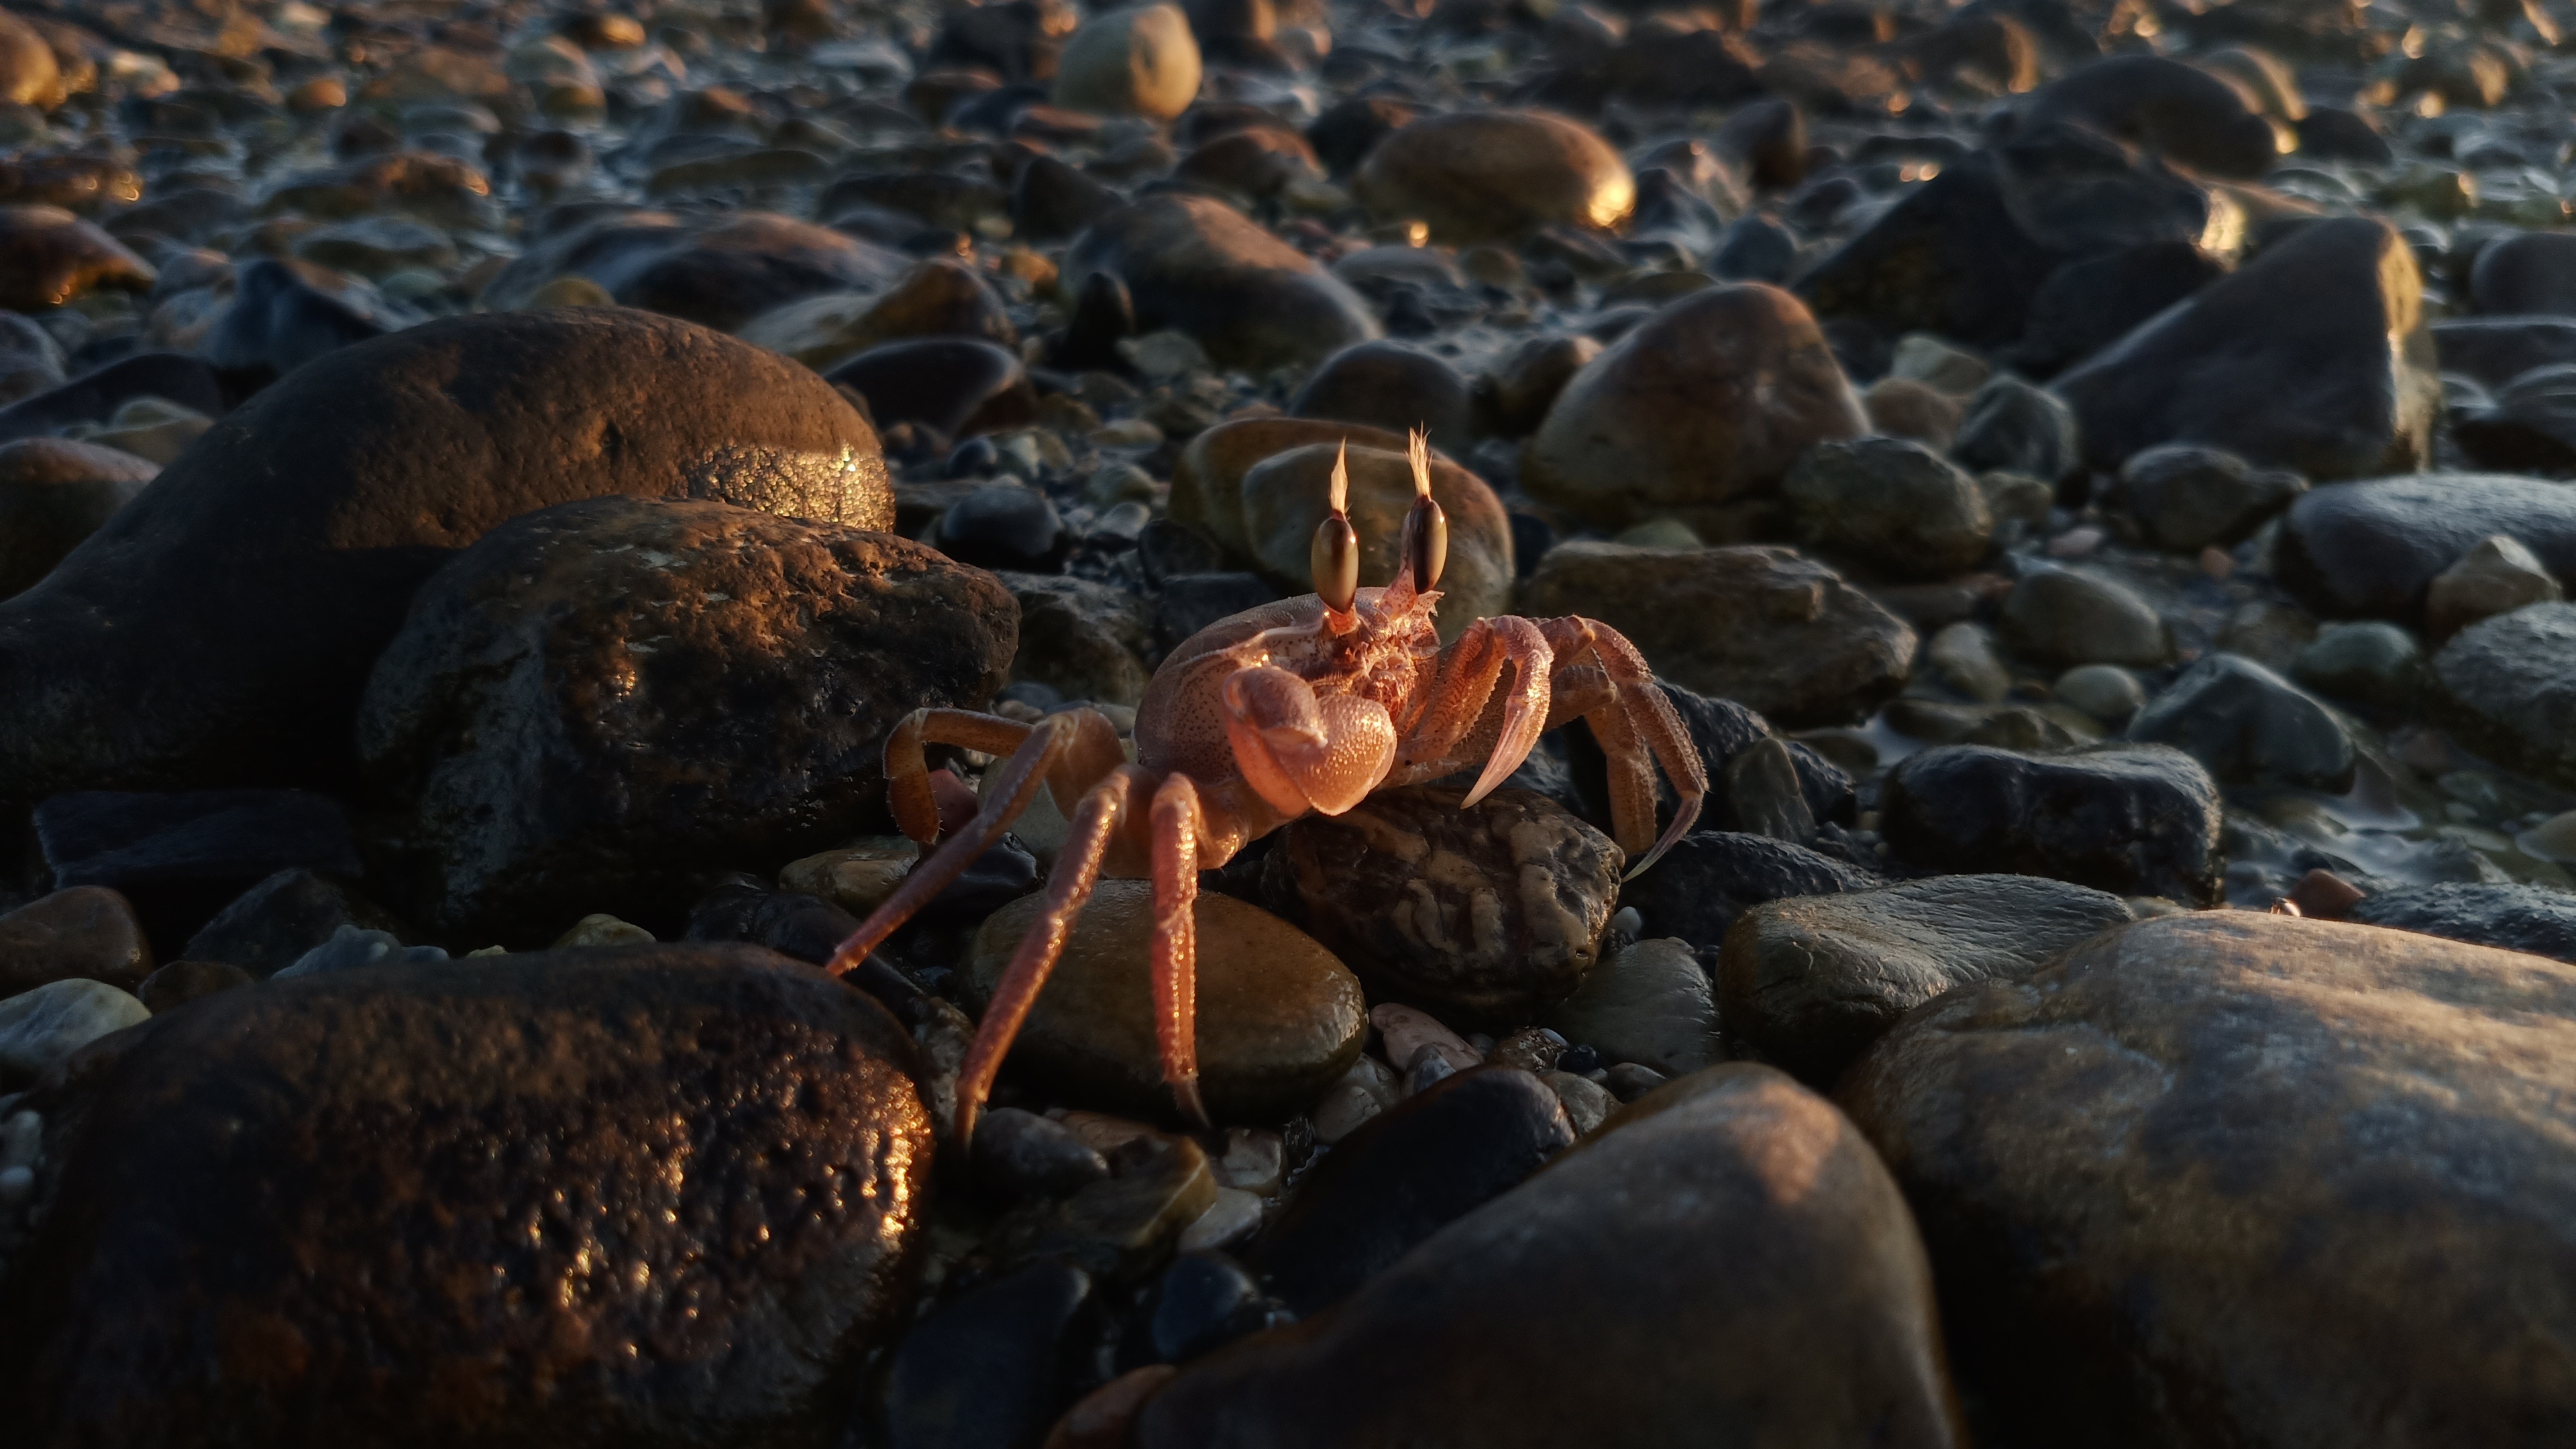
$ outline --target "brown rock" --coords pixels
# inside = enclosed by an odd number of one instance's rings
[[[1419,786],[1375,794],[1344,816],[1307,816],[1287,826],[1263,862],[1263,895],[1273,908],[1310,929],[1386,997],[1454,1010],[1463,1018],[1505,1028],[1527,1023],[1574,993],[1592,967],[1617,898],[1625,857],[1611,840],[1550,799],[1521,789],[1504,789],[1465,810],[1463,788]]]
[[[1417,119],[1379,142],[1355,176],[1355,191],[1381,218],[1426,220],[1436,240],[1456,245],[1511,240],[1551,224],[1608,230],[1625,220],[1635,204],[1635,183],[1620,155],[1589,128],[1564,117],[1540,111],[1468,111]]]
[[[752,318],[737,334],[747,342],[781,352],[818,371],[829,371],[835,364],[869,348],[892,341],[935,336],[963,336],[1013,347],[1017,335],[998,297],[974,269],[950,258],[931,258],[882,294],[840,294],[807,298]]]
[[[159,472],[158,466],[124,451],[61,438],[28,438],[0,444],[0,598],[19,593],[39,582],[66,555],[133,497]]]
[[[122,1050],[37,1102],[49,1129],[36,1197],[48,1209],[9,1271],[0,1373],[26,1443],[342,1445],[820,1444],[838,1433],[865,1353],[904,1313],[907,1257],[921,1230],[932,1143],[901,1027],[867,996],[750,946],[632,947],[356,970],[218,994],[121,1036]]]
[[[1795,728],[1860,721],[1903,687],[1916,649],[1914,630],[1830,570],[1786,548],[1746,546],[1710,549],[1648,548],[1577,540],[1551,549],[1520,592],[1520,612],[1537,618],[1574,613],[1605,622],[1635,642],[1659,675],[1696,692],[1735,701],[1782,725]]]
[[[49,110],[64,103],[66,90],[57,57],[43,35],[14,13],[0,14],[0,101]]]
[[[1129,288],[1139,333],[1176,329],[1192,335],[1219,366],[1260,369],[1283,365],[1310,366],[1342,347],[1381,335],[1375,316],[1355,291],[1288,244],[1220,201],[1200,196],[1167,193],[1124,206],[1097,219],[1068,251],[1059,280],[1069,310],[1094,272],[1114,273]]]
[[[100,288],[140,293],[149,291],[157,277],[154,269],[99,227],[59,207],[43,205],[0,205],[0,307],[27,312],[63,305]]]
[[[189,1002],[224,991],[255,984],[258,979],[239,966],[221,962],[181,959],[158,967],[135,988],[137,997],[157,1016]]]
[[[80,886],[52,893],[0,917],[0,997],[15,995],[56,980],[78,978],[97,980],[132,992],[152,969],[152,954],[144,929],[125,897],[115,890],[94,886]]]
[[[1580,1443],[1605,1449],[1701,1443],[1936,1446],[1961,1444],[1921,1245],[1902,1198],[1856,1131],[1827,1103],[1767,1067],[1726,1064],[1660,1088],[1522,1185],[1449,1224],[1330,1310],[1232,1344],[1193,1364],[1144,1410],[1136,1441],[1144,1449],[1465,1444],[1507,1449]]]
[[[1652,516],[1678,518],[1708,542],[1731,542],[1767,533],[1776,522],[1776,486],[1801,453],[1817,441],[1858,436],[1870,425],[1810,313],[1789,293],[1759,283],[1706,288],[1667,305],[1594,359],[1566,385],[1523,453],[1523,482],[1533,495],[1595,524],[1616,528]]]
[[[2140,921],[2094,940],[2026,982],[1956,991],[1911,1016],[1857,1064],[1840,1095],[1919,1211],[1964,1380],[1998,1417],[1996,1439],[2109,1445],[2552,1445],[2576,1426],[2576,1304],[2554,1290],[2576,1267],[2576,1164],[2563,1105],[2576,1090],[2576,966],[2409,933],[2251,913],[2203,913]]]

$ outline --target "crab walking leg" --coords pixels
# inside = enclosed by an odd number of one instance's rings
[[[1105,857],[1128,810],[1133,793],[1153,778],[1149,771],[1130,765],[1120,767],[1083,797],[1072,813],[1068,835],[1050,879],[1040,913],[1020,942],[988,1002],[959,1075],[956,1141],[971,1144],[976,1120],[1006,1055],[1064,948],[1073,918],[1094,892]]]
[[[1150,815],[1155,923],[1151,948],[1152,983],[1158,1048],[1165,1079],[1183,1116],[1203,1130],[1213,1130],[1200,1093],[1195,1031],[1196,903],[1205,820],[1196,786],[1185,774],[1167,776],[1153,797]]]
[[[1019,744],[977,816],[911,869],[896,889],[837,949],[825,968],[833,975],[845,975],[913,915],[965,872],[974,859],[990,848],[1029,805],[1051,767],[1076,738],[1075,711],[1042,719]],[[928,799],[927,772],[923,772],[923,797]]]
[[[1038,727],[992,714],[948,708],[923,708],[906,715],[889,735],[882,752],[891,808],[900,829],[909,838],[926,846],[938,840],[939,826],[925,750],[931,744],[955,745],[996,755],[1010,755],[1020,749]]]
[[[1709,784],[1699,755],[1671,702],[1654,683],[1653,674],[1635,645],[1613,629],[1578,615],[1542,622],[1540,629],[1568,664],[1587,661],[1598,668],[1611,693],[1610,701],[1584,713],[1609,762],[1614,831],[1621,846],[1633,856],[1653,832],[1655,797],[1652,765],[1659,762],[1680,797],[1671,823],[1626,873],[1630,879],[1648,868],[1686,834],[1698,815]]]
[[[1418,766],[1429,760],[1451,766],[1442,775],[1481,757],[1485,768],[1462,804],[1472,806],[1501,785],[1527,757],[1548,724],[1553,650],[1533,621],[1507,616],[1476,620],[1443,654],[1398,755],[1408,778],[1424,778]],[[1507,664],[1517,670],[1511,690],[1500,692],[1501,672]]]

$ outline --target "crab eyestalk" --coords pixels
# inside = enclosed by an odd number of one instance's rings
[[[1413,589],[1426,592],[1436,587],[1445,563],[1448,531],[1444,512],[1432,497],[1427,432],[1418,428],[1410,433],[1408,455],[1417,494],[1402,527],[1399,569],[1410,576]]]
[[[1352,609],[1358,586],[1360,546],[1358,536],[1346,513],[1348,484],[1346,464],[1347,444],[1345,439],[1331,474],[1328,517],[1319,525],[1310,549],[1310,569],[1316,595],[1334,616],[1348,615]]]

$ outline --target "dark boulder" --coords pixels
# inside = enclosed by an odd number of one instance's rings
[[[2026,874],[2070,881],[2121,895],[2159,895],[2196,906],[2218,901],[2223,867],[2219,791],[2201,765],[2180,751],[2161,745],[2118,746],[2032,757],[1984,746],[1958,745],[1922,751],[1899,763],[1883,786],[1884,833],[1898,855],[1923,867],[1945,871]]]

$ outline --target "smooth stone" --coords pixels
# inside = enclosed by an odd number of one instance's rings
[[[210,364],[229,373],[281,376],[318,357],[422,322],[419,312],[386,298],[375,286],[311,261],[264,258],[239,268],[230,305],[214,321],[197,348]]]
[[[45,35],[13,12],[0,17],[0,99],[10,104],[48,110],[63,104],[67,97],[63,74],[55,52]]]
[[[1951,448],[1964,414],[1963,401],[1921,381],[1889,375],[1870,385],[1862,394],[1863,407],[1875,433],[1921,445],[1937,454]]]
[[[2144,242],[2065,263],[2053,270],[2030,298],[2028,323],[2010,358],[2031,376],[2051,377],[2098,354],[2166,310],[2228,274],[2227,258],[2203,247],[2200,239],[2171,238]],[[2226,213],[2213,205],[2214,220]]]
[[[826,1443],[840,1431],[867,1354],[907,1318],[912,1251],[923,1237],[933,1141],[900,1026],[863,994],[769,953],[742,946],[653,946],[342,972],[214,995],[159,1020],[75,1090],[93,1128],[46,1170],[60,1196],[12,1275],[4,1376],[21,1425],[43,1440],[359,1443],[388,1434],[516,1449],[597,1435],[622,1443]],[[210,1321],[259,1327],[209,1335]]]
[[[2177,915],[2116,928],[2024,982],[1973,986],[1911,1015],[1854,1067],[1838,1097],[1905,1189],[1929,1247],[1957,1371],[1997,1442],[2151,1445],[2403,1442],[2419,1434],[2474,1443],[2539,1444],[2554,1438],[2576,1389],[2576,1315],[2532,1284],[2576,1257],[2576,1166],[2559,1109],[2576,1055],[2576,970],[2547,960],[2374,928],[2246,912]]]
[[[1080,169],[1052,155],[1040,155],[1024,161],[1013,183],[1008,211],[1016,234],[1038,242],[1064,240],[1078,235],[1084,228],[1125,203],[1122,195]]]
[[[1173,470],[1170,518],[1204,527],[1235,558],[1255,565],[1270,582],[1294,594],[1312,590],[1311,543],[1328,510],[1331,469],[1347,443],[1348,515],[1361,540],[1361,586],[1384,587],[1397,571],[1403,522],[1412,505],[1414,489],[1403,435],[1362,425],[1301,418],[1250,418],[1223,423],[1193,438]],[[1431,454],[1432,495],[1449,523],[1449,554],[1440,585],[1444,597],[1436,619],[1443,639],[1454,639],[1476,618],[1509,612],[1517,562],[1508,515],[1491,486],[1435,449]]]
[[[1132,707],[1141,702],[1151,676],[1143,661],[1153,647],[1153,617],[1147,601],[1124,589],[1070,576],[1000,572],[995,575],[1011,592],[1021,611],[1018,644],[1010,670],[1013,681],[1044,684],[1066,699],[1095,701]]]
[[[1278,917],[1225,895],[1201,894],[1194,907],[1197,948],[1197,1032],[1202,1091],[1211,1114],[1224,1121],[1272,1121],[1308,1106],[1347,1069],[1362,1047],[1366,1026],[1360,983],[1323,946]],[[1160,1118],[1174,1110],[1159,1067],[1147,968],[1153,913],[1151,885],[1145,881],[1103,880],[1072,926],[1063,955],[1023,1028],[1010,1058],[1018,1069],[1083,1102]],[[978,932],[960,975],[978,1003],[989,996],[1045,901],[1026,896],[995,911]]]
[[[2469,277],[2469,296],[2475,311],[2482,314],[2576,316],[2576,238],[2553,232],[2512,232],[2480,247]]]
[[[1310,931],[1381,994],[1455,1010],[1467,1019],[1518,1025],[1573,994],[1592,969],[1615,902],[1625,858],[1613,841],[1556,802],[1524,790],[1505,788],[1464,810],[1462,788],[1427,785],[1377,793],[1339,816],[1308,815],[1283,829],[1262,864],[1262,897],[1271,908]]]
[[[2120,500],[2156,547],[2190,554],[2212,545],[2226,547],[2242,542],[2306,490],[2306,481],[2283,469],[2254,469],[2243,460],[2221,450],[2190,444],[2166,444],[2133,454],[2119,469]]]
[[[1240,1341],[1189,1367],[1145,1407],[1136,1437],[1139,1448],[1470,1443],[1513,1449],[1581,1443],[1612,1449],[1732,1438],[1748,1443],[1850,1443],[1866,1438],[1895,1449],[1960,1444],[1921,1244],[1894,1185],[1840,1113],[1773,1070],[1731,1064],[1666,1085],[1531,1179],[1442,1228],[1330,1310]],[[1762,1243],[1763,1272],[1745,1273],[1739,1245]]]
[[[1455,245],[1514,240],[1552,224],[1608,231],[1627,219],[1636,202],[1636,184],[1620,154],[1591,129],[1565,117],[1542,111],[1472,110],[1415,119],[1376,144],[1354,177],[1354,191],[1383,220],[1425,220],[1438,241]]]
[[[1363,342],[1331,356],[1311,374],[1292,400],[1289,411],[1293,416],[1355,422],[1398,434],[1417,427],[1445,446],[1463,447],[1473,435],[1473,400],[1468,382],[1449,363],[1437,356],[1392,341]]]
[[[1562,1070],[1553,1070],[1540,1075],[1541,1079],[1559,1099],[1578,1137],[1588,1136],[1598,1130],[1621,1107],[1617,1098],[1604,1087],[1585,1076]]]
[[[1750,908],[1729,933],[1715,971],[1721,1010],[1728,1032],[1810,1085],[1826,1090],[1861,1053],[1915,1007],[1958,987],[1989,981],[2022,981],[2059,953],[2133,916],[2120,897],[2084,887],[2022,875],[1961,875],[1906,882],[1871,890],[1769,902]]]
[[[444,949],[434,945],[407,946],[390,932],[345,925],[336,928],[331,938],[272,975],[271,980],[289,980],[365,968],[442,963],[450,958]]]
[[[2113,745],[2033,758],[1981,745],[1952,745],[1921,751],[1898,763],[1882,787],[1882,831],[1898,856],[1927,868],[1964,873],[2012,873],[2069,881],[2124,896],[2162,896],[2189,904],[2208,905],[2218,901],[2223,867],[2218,787],[2195,759],[2166,745]]]
[[[1757,835],[1723,832],[1699,832],[1686,836],[1650,871],[1623,886],[1620,903],[1639,912],[1646,932],[1682,939],[1700,952],[1714,954],[1741,913],[1766,901],[1869,889],[1884,883],[1874,873],[1802,846]]]
[[[1569,1042],[1592,1047],[1605,1062],[1639,1064],[1668,1077],[1686,1076],[1723,1058],[1718,1036],[1719,1016],[1708,975],[1685,940],[1639,940],[1597,966],[1574,996],[1547,1015],[1547,1024]]]
[[[2516,376],[2497,389],[2491,399],[2460,398],[2451,404],[2452,434],[2462,453],[2474,465],[2506,472],[2563,475],[2576,463],[2576,365],[2554,364]]]
[[[581,918],[553,942],[549,949],[559,950],[571,948],[652,944],[656,939],[651,932],[608,913],[592,913]]]
[[[236,896],[283,868],[301,867],[352,876],[361,868],[348,819],[336,801],[305,791],[238,790],[171,793],[69,792],[47,798],[33,813],[37,845],[57,887],[105,886],[124,895],[163,954],[170,954]]]
[[[912,1327],[889,1356],[869,1408],[874,1442],[890,1449],[1016,1449],[1037,1443],[1075,1393],[1083,1332],[1096,1309],[1091,1278],[1080,1269],[1063,1263],[1036,1262],[949,1300]]]
[[[1999,374],[1970,397],[1950,449],[1952,459],[1976,472],[2005,471],[2053,484],[2081,468],[2083,460],[2075,414],[2060,397],[2011,374]]]
[[[2301,650],[2291,672],[2299,683],[2329,696],[2385,707],[2410,706],[2420,691],[2427,673],[2423,650],[2411,633],[2395,625],[2377,621],[2325,624],[2313,642]]]
[[[2351,737],[2329,707],[2268,668],[2234,653],[2205,655],[2147,703],[2129,722],[2126,739],[2176,746],[2197,759],[2222,783],[2287,785],[2341,793],[2352,786],[2358,754]]]
[[[158,277],[154,268],[101,228],[63,208],[38,204],[0,204],[0,308],[26,312],[66,305],[103,290],[148,294]]]
[[[2060,665],[2103,663],[2149,668],[2165,663],[2173,650],[2169,631],[2152,606],[2115,580],[2077,569],[2043,565],[2023,575],[2005,599],[2001,616],[2005,636],[2014,648],[2046,663]]]
[[[67,361],[63,347],[49,332],[29,318],[13,312],[0,312],[0,404],[13,403],[22,398],[58,387],[67,380]]]
[[[530,306],[540,289],[562,276],[590,280],[621,306],[659,313],[729,333],[791,302],[814,296],[890,288],[911,266],[903,255],[816,224],[767,211],[728,211],[700,217],[645,210],[618,210],[566,228],[535,241],[485,288],[479,304],[493,310]]]
[[[2226,277],[2158,316],[2053,384],[2077,412],[2087,454],[2097,468],[2114,469],[2133,454],[2169,441],[2198,443],[2226,450],[2260,466],[2289,467],[2317,481],[2364,477],[2415,467],[2430,458],[2430,432],[2441,405],[2431,339],[2425,328],[2421,280],[2404,240],[2384,221],[2354,216],[2312,222]]]
[[[1185,12],[1177,5],[1149,3],[1099,15],[1074,32],[1057,63],[1054,91],[1055,104],[1078,111],[1166,120],[1182,115],[1200,91],[1202,54]]]
[[[1129,1324],[1119,1361],[1123,1363],[1184,1363],[1273,1322],[1272,1306],[1253,1277],[1241,1264],[1213,1249],[1183,1247],[1149,1290]],[[1218,1202],[1182,1233],[1184,1243],[1212,1215],[1229,1211],[1230,1202],[1243,1202],[1249,1195],[1219,1189]]]
[[[2479,541],[2428,584],[2424,626],[2428,641],[2438,645],[2470,624],[2532,604],[2561,602],[2566,590],[2529,549],[2508,535],[2497,535]]]
[[[1791,747],[1777,738],[1766,738],[1734,756],[1725,766],[1722,822],[1732,829],[1800,844],[1810,843],[1817,836],[1817,821],[1805,795],[1798,760]]]
[[[1765,816],[1795,809],[1778,797],[1747,802],[1749,809],[1739,813],[1731,796],[1738,762],[1774,738],[1770,723],[1760,714],[1733,700],[1705,697],[1666,681],[1656,685],[1675,710],[1709,781],[1710,795],[1703,803],[1702,824],[1716,826],[1744,815]],[[1544,786],[1576,809],[1598,827],[1607,829],[1613,821],[1608,762],[1589,729],[1560,731],[1554,736],[1567,761],[1562,786],[1547,781]],[[1856,806],[1852,778],[1803,742],[1790,741],[1784,746],[1810,821],[1848,822]],[[1668,819],[1679,798],[1659,768],[1654,774],[1658,817]],[[1763,783],[1766,796],[1780,784],[1774,778]]]
[[[329,940],[345,925],[372,930],[396,930],[398,924],[380,907],[339,877],[301,866],[291,866],[268,875],[227,904],[189,938],[181,954],[188,959],[234,965],[256,978],[267,978]]]
[[[93,885],[58,890],[0,916],[0,999],[60,980],[76,978],[94,980],[130,991],[138,988],[153,968],[152,948],[130,903],[117,891]]]
[[[1060,562],[1068,542],[1060,514],[1045,492],[1014,483],[1002,482],[975,487],[950,505],[942,514],[935,541],[942,551],[958,562],[987,568],[1050,569]]]
[[[43,588],[0,603],[0,773],[30,792],[104,786],[143,788],[319,779],[347,770],[352,717],[370,665],[400,628],[413,592],[443,563],[499,522],[553,503],[635,490],[732,502],[860,528],[890,527],[893,501],[873,431],[826,383],[794,362],[690,325],[620,308],[485,314],[438,321],[334,353],[330,366],[301,369],[229,415],[59,566]]]
[[[151,1011],[129,991],[90,978],[66,977],[0,999],[0,1085],[23,1087],[100,1037],[149,1019]]]
[[[1506,438],[1521,438],[1536,430],[1567,383],[1603,349],[1597,340],[1583,335],[1545,334],[1518,342],[1476,385],[1476,399],[1491,430]]]
[[[2346,909],[2342,920],[2547,957],[2576,965],[2576,898],[2561,890],[2526,884],[2438,883],[2373,891]]]
[[[1017,337],[1005,308],[989,284],[969,266],[950,258],[930,258],[885,292],[825,295],[792,302],[749,320],[737,333],[743,340],[787,355],[819,371],[829,372],[834,366],[876,345],[929,337],[964,337],[1011,347]]]
[[[2210,176],[2254,178],[2274,164],[2285,147],[2269,120],[2249,105],[2242,87],[2202,67],[2157,54],[2110,56],[2070,71],[2030,96],[2020,124],[2033,128],[2068,120],[2155,150]]]
[[[1382,336],[1375,314],[1356,291],[1250,219],[1214,198],[1173,193],[1148,197],[1095,219],[1066,254],[1060,273],[1061,294],[1071,304],[1094,273],[1112,272],[1129,288],[1139,331],[1181,330],[1198,340],[1220,366],[1258,370],[1279,366],[1311,366],[1347,346]]]
[[[1705,288],[1666,305],[1618,339],[1566,383],[1521,455],[1522,483],[1533,496],[1598,526],[1617,527],[1657,515],[1678,518],[1705,540],[1726,543],[1759,536],[1779,518],[1778,487],[1802,454],[1818,442],[1857,437],[1869,429],[1858,399],[1804,304],[1777,288],[1749,282]]]
[[[143,490],[159,470],[158,465],[116,448],[62,438],[27,438],[0,444],[0,598],[18,594],[42,581],[61,560]]]
[[[1844,441],[1824,440],[1808,450],[1783,480],[1781,494],[1802,540],[1811,547],[1852,556],[1901,578],[1932,579],[1947,577],[1974,567],[1988,552],[1995,523],[1975,480],[1920,443],[1893,437],[1866,437]]]
[[[2434,473],[2378,480],[2310,491],[2289,508],[2275,552],[2279,582],[2305,607],[2324,618],[2380,618],[2410,625],[2420,623],[2432,580],[2485,538],[2505,534],[2529,549],[2544,568],[2562,578],[2576,578],[2576,487],[2537,479],[2494,475]]]
[[[2135,673],[2115,664],[2089,664],[2071,668],[2057,678],[2052,689],[2057,698],[2107,725],[2123,724],[2146,703],[2145,689]]]
[[[1080,1189],[1041,1220],[1028,1248],[1035,1256],[1060,1258],[1083,1268],[1098,1279],[1133,1286],[1169,1263],[1180,1235],[1214,1205],[1220,1190],[1207,1155],[1192,1138],[1168,1137],[1148,1131],[1108,1151],[1115,1175]]]
[[[161,1015],[188,1003],[216,993],[254,984],[258,979],[240,967],[226,963],[181,959],[158,967],[135,988],[137,996],[154,1015]]]
[[[2515,378],[2543,366],[2576,362],[2576,317],[2528,316],[2447,318],[2430,326],[2441,371],[2463,375],[2488,388],[2500,388]]]
[[[1357,1289],[1441,1228],[1518,1185],[1575,1141],[1576,1134],[1556,1097],[1528,1071],[1497,1067],[1458,1073],[1372,1119],[1343,1139],[1316,1165],[1249,1251],[1248,1258],[1270,1291],[1296,1313],[1313,1314]]]
[[[1062,1125],[1044,1116],[1017,1108],[1001,1107],[988,1110],[979,1118],[972,1147],[972,1162],[977,1182],[1006,1201],[1067,1195],[1109,1175],[1109,1165],[1102,1155]]]
[[[2477,623],[2459,633],[2435,655],[2431,666],[2440,686],[2439,708],[2464,745],[2565,788],[2576,788],[2576,733],[2568,723],[2576,718],[2576,603],[2540,603]]]
[[[1520,612],[1535,617],[1577,614],[1609,624],[1635,643],[1659,675],[1693,691],[1739,702],[1790,728],[1858,722],[1903,687],[1917,645],[1913,630],[1830,570],[1788,549],[1756,546],[1702,549],[1638,548],[1578,540],[1550,549],[1520,592]]]
[[[883,429],[907,422],[926,425],[951,439],[1025,426],[1037,420],[1037,402],[1019,357],[1008,349],[983,340],[937,337],[889,343],[866,350],[836,365],[825,375],[828,382],[853,389],[867,399],[871,420]]]
[[[1416,1063],[1427,1051],[1443,1059],[1453,1071],[1465,1071],[1479,1064],[1481,1056],[1473,1047],[1428,1011],[1390,1001],[1381,1001],[1370,1010],[1370,1023],[1377,1033],[1380,1055],[1402,1068]]]
[[[1941,682],[1969,699],[1984,703],[2001,703],[2010,693],[2013,681],[1990,630],[1973,621],[1965,620],[1943,627],[1925,643],[1925,659]]]

